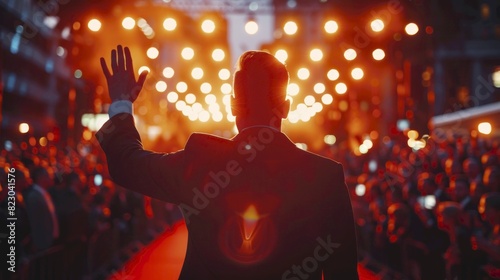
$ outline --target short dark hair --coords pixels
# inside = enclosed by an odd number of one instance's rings
[[[275,57],[269,53],[264,51],[247,51],[240,56],[238,62],[236,70],[243,74],[247,74],[251,77],[255,77],[257,79],[264,76],[268,80],[269,86],[268,92],[262,92],[262,94],[269,94],[270,101],[273,103],[282,102],[286,99],[286,91],[289,79],[289,74],[286,66]],[[235,84],[235,88],[239,86]]]

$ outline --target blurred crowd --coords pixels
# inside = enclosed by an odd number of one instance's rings
[[[326,155],[340,160],[344,165],[348,185],[352,191],[351,195],[358,233],[358,245],[361,255],[366,259],[375,261],[409,279],[500,279],[500,150],[497,142],[478,138],[439,139],[429,138],[425,139],[425,147],[416,149],[410,148],[406,137],[390,139],[385,136],[382,142],[364,155],[359,156],[338,147],[326,150]]]
[[[71,256],[78,259],[81,275],[90,275],[112,261],[113,255],[129,244],[138,241],[145,242],[153,238],[155,231],[159,231],[182,217],[175,207],[143,196],[125,189],[113,183],[109,178],[102,150],[94,143],[88,141],[79,143],[76,147],[61,148],[55,145],[31,145],[25,142],[17,145],[7,140],[4,149],[0,150],[0,219],[7,222],[7,217],[16,217],[15,237],[16,241],[16,266],[19,278],[26,278],[41,272],[33,272],[36,259],[47,259],[57,251],[65,250],[70,247],[75,248],[75,244],[83,244],[83,249]],[[7,252],[7,242],[1,241],[2,252]],[[9,193],[9,186],[15,186],[14,191]],[[15,196],[15,209],[13,201],[12,195]]]
[[[350,190],[357,227],[359,253],[364,261],[372,261],[387,271],[392,271],[402,279],[483,279],[500,278],[500,150],[496,142],[476,138],[462,139],[425,139],[425,146],[416,150],[408,146],[408,139],[401,135],[391,139],[385,137],[364,155],[354,154],[343,143],[327,147],[320,153],[343,163],[346,175],[346,181]],[[95,143],[86,141],[71,147],[61,148],[51,144],[43,146],[24,143],[17,145],[8,141],[0,153],[1,203],[0,219],[5,220],[9,215],[7,174],[14,168],[16,204],[15,202],[17,258],[20,266],[30,267],[29,262],[40,253],[76,240],[86,240],[86,272],[91,274],[99,263],[104,263],[103,252],[111,253],[135,240],[143,239],[151,228],[160,228],[165,224],[171,224],[181,218],[180,212],[169,204],[162,203],[123,189],[110,180],[102,151]],[[97,250],[93,257],[90,247]]]

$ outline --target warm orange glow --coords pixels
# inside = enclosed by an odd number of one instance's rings
[[[347,91],[347,85],[344,83],[338,83],[335,87],[336,92],[339,94],[345,94]]]
[[[289,83],[287,87],[287,95],[291,96],[295,96],[299,93],[300,89],[300,87],[295,83]]]
[[[174,76],[175,72],[173,68],[169,67],[165,67],[162,72],[163,76],[166,78],[172,78]]]
[[[334,81],[338,79],[340,75],[339,71],[335,69],[330,69],[327,74],[328,79],[332,81]]]
[[[351,75],[353,79],[358,80],[362,79],[364,75],[364,73],[362,69],[358,67],[359,68],[355,68],[351,71]]]
[[[298,78],[302,80],[304,80],[308,79],[310,75],[310,71],[306,68],[300,68],[297,73]]]
[[[323,57],[323,53],[321,49],[316,48],[310,51],[310,59],[313,61],[321,61]]]
[[[257,225],[257,223],[260,218],[256,208],[252,203],[243,214],[242,216],[244,221],[243,227],[244,231],[244,236],[246,240],[249,240],[254,232]]]
[[[159,55],[159,51],[158,49],[154,47],[150,47],[147,51],[147,54],[148,58],[152,59],[156,59]]]
[[[221,49],[215,49],[212,53],[212,59],[215,61],[219,62],[223,60],[224,60],[225,56],[225,52]]]

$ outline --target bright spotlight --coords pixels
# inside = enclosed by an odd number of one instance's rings
[[[384,28],[384,23],[383,21],[379,19],[375,19],[370,23],[371,29],[375,32],[379,32],[383,30]]]
[[[163,25],[164,29],[168,31],[172,31],[176,29],[177,25],[177,23],[175,19],[171,18],[166,18],[163,23]]]
[[[215,49],[212,53],[212,59],[215,61],[219,62],[223,60],[224,60],[225,56],[225,52],[223,50],[218,48],[219,49]]]
[[[332,95],[327,93],[328,94],[324,94],[321,98],[321,100],[323,104],[328,105],[332,104],[333,100],[333,99]]]
[[[378,48],[380,49],[375,49],[372,53],[372,55],[374,59],[379,61],[383,59],[384,59],[385,55],[385,53],[382,49]]]
[[[189,93],[185,96],[185,100],[187,104],[194,104],[192,103],[196,102],[196,96],[194,94],[190,93]]]
[[[176,86],[176,90],[181,93],[182,93],[186,92],[188,87],[186,83],[181,81],[182,82],[178,82]]]
[[[351,71],[351,75],[353,79],[358,80],[362,79],[364,75],[364,73],[362,69],[358,67],[359,68],[355,68]]]
[[[134,19],[130,17],[127,17],[123,19],[122,24],[123,28],[128,30],[132,30],[135,26],[136,23]]]
[[[304,80],[308,79],[310,75],[310,71],[306,68],[300,68],[297,73],[298,78],[302,80]]]
[[[344,55],[345,59],[350,61],[355,59],[357,55],[356,51],[355,50],[351,48],[352,49],[347,49],[344,53]]]
[[[173,103],[177,102],[179,96],[178,95],[176,92],[173,91],[167,94],[167,101],[171,102],[169,103]]]
[[[414,23],[410,23],[406,25],[405,30],[406,33],[411,36],[417,34],[419,30],[418,25],[417,25]]]
[[[95,19],[91,19],[88,23],[88,27],[90,31],[96,32],[100,30],[102,26],[102,24],[99,20]]]
[[[492,74],[492,78],[493,84],[496,88],[500,88],[500,68],[496,68]]]
[[[166,91],[167,87],[167,84],[163,81],[158,81],[155,86],[155,87],[158,92],[162,92]]]
[[[163,76],[166,78],[172,78],[174,76],[175,72],[173,68],[169,67],[165,67],[162,72]]]
[[[28,124],[26,123],[20,123],[19,126],[19,132],[23,134],[27,133],[28,132],[30,128]]]
[[[215,24],[213,20],[207,19],[203,21],[201,27],[203,31],[203,32],[208,33],[213,33],[215,29]]]
[[[298,85],[299,84],[293,83],[289,83],[287,87],[287,95],[291,96],[295,96],[299,93],[300,89]]]
[[[276,51],[275,56],[280,62],[285,63],[288,58],[288,52],[287,54],[286,50],[280,49]]]
[[[297,32],[298,28],[297,24],[293,21],[289,21],[285,23],[284,28],[283,28],[286,34],[291,35],[295,34]]]
[[[336,92],[339,94],[345,94],[347,91],[347,85],[344,83],[338,83],[335,87]]]
[[[210,83],[206,82],[205,82],[203,83],[202,83],[200,87],[200,91],[205,94],[207,94],[211,92],[212,91],[212,87]]]
[[[249,20],[245,25],[245,30],[247,34],[252,35],[256,34],[257,33],[259,28],[258,23],[253,20]]]
[[[197,80],[201,79],[202,78],[204,74],[203,69],[199,67],[195,67],[191,72],[192,77]]]
[[[310,51],[310,57],[312,61],[318,61],[322,60],[323,56],[323,52],[319,49],[316,48]]]
[[[334,69],[330,69],[327,74],[328,79],[332,81],[334,81],[338,79],[340,74],[338,70]]]
[[[213,94],[208,94],[205,98],[205,102],[210,105],[211,104],[216,104],[216,96]]]
[[[194,56],[194,51],[193,49],[189,47],[185,47],[182,51],[181,54],[182,58],[186,60],[191,60]]]
[[[307,95],[304,99],[304,104],[306,104],[308,106],[312,106],[316,101],[314,97],[315,96],[309,95]]]
[[[313,88],[315,93],[319,94],[323,93],[326,89],[325,85],[322,83],[316,83]]]
[[[159,51],[158,49],[154,47],[150,47],[147,51],[147,56],[151,59],[156,59],[159,55]]]
[[[219,71],[218,75],[221,80],[228,80],[230,78],[231,74],[229,70],[224,68]]]
[[[488,122],[483,122],[478,125],[478,131],[483,134],[487,135],[491,133],[492,131],[492,127],[490,123]]]
[[[325,23],[324,28],[327,33],[332,34],[338,31],[338,26],[337,22],[333,20],[330,20]]]

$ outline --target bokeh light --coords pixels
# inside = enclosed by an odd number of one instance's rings
[[[275,56],[280,62],[285,63],[288,58],[288,54],[286,50],[280,49],[276,51]]]
[[[182,82],[178,82],[176,86],[176,90],[181,93],[183,93],[187,91],[188,87],[188,85],[186,83],[181,81]]]
[[[289,83],[287,87],[287,95],[291,96],[295,96],[299,93],[300,89],[300,87],[295,83]]]
[[[245,32],[250,35],[253,35],[257,33],[259,29],[258,23],[253,20],[249,20],[245,25]]]
[[[317,61],[315,62],[322,60],[323,56],[323,53],[321,49],[315,48],[310,51],[310,59],[313,61]]]
[[[203,31],[203,32],[208,33],[213,33],[215,29],[216,26],[214,21],[210,19],[207,19],[202,22],[201,27]]]
[[[136,23],[134,19],[130,17],[125,17],[122,22],[122,25],[124,29],[131,30],[134,28]]]
[[[167,94],[167,98],[168,102],[173,103],[177,102],[179,96],[176,92],[172,91]]]
[[[334,81],[338,79],[340,75],[339,71],[335,69],[330,69],[327,74],[327,78],[332,81]]]
[[[492,127],[490,123],[488,122],[483,122],[478,124],[478,131],[483,134],[487,135],[491,133],[492,131]]]
[[[298,78],[302,80],[304,80],[308,79],[310,75],[310,71],[306,68],[300,68],[297,73]]]
[[[185,47],[182,51],[181,54],[182,58],[186,60],[191,60],[194,56],[194,51],[193,49],[189,47]]]
[[[176,29],[177,25],[177,23],[175,19],[171,18],[166,18],[163,23],[163,25],[164,29],[168,31],[172,31]]]
[[[90,31],[96,32],[100,30],[102,26],[102,24],[99,20],[95,19],[91,19],[88,23],[88,27]]]
[[[347,49],[344,53],[344,57],[345,59],[350,61],[355,59],[357,55],[356,51],[354,49],[350,48],[351,49]]]
[[[155,87],[158,92],[162,92],[166,91],[167,87],[167,86],[166,82],[162,81],[158,81],[155,86]]]
[[[325,92],[326,88],[324,84],[322,83],[316,83],[313,88],[315,93],[320,94]]]
[[[212,59],[215,61],[219,62],[225,59],[225,53],[222,49],[218,48],[212,52]]]
[[[199,67],[195,67],[191,72],[192,77],[197,80],[201,79],[202,78],[203,78],[204,73],[203,69]]]
[[[230,78],[231,74],[229,70],[224,68],[219,71],[218,75],[221,80],[228,80]]]
[[[347,86],[346,84],[341,82],[341,83],[336,84],[335,89],[335,91],[339,94],[345,94],[347,91]]]
[[[338,26],[337,22],[333,20],[330,20],[325,23],[324,28],[327,33],[332,34],[338,31]]]
[[[331,94],[324,94],[321,98],[321,100],[323,104],[328,105],[332,104],[333,100],[333,98]]]
[[[172,78],[174,76],[175,72],[173,68],[171,67],[165,67],[162,72],[163,76],[166,78]]]
[[[293,21],[290,21],[286,22],[283,29],[286,34],[291,35],[295,34],[297,32],[298,28],[297,24]]]
[[[371,29],[375,32],[379,32],[383,30],[384,28],[384,22],[380,19],[374,19],[370,24]]]
[[[159,55],[159,51],[158,49],[154,47],[150,47],[147,51],[147,54],[148,58],[152,59],[156,59]]]
[[[381,60],[385,58],[385,53],[382,49],[378,48],[379,49],[375,49],[372,53],[372,55],[374,59],[379,61],[380,60]]]
[[[30,128],[28,124],[26,123],[20,123],[19,126],[19,132],[23,134],[27,133],[28,132]]]
[[[410,23],[406,25],[405,30],[406,33],[411,36],[417,34],[419,30],[418,25],[414,23]]]
[[[358,67],[356,68],[355,68],[351,71],[351,75],[353,79],[358,80],[362,79],[364,75],[364,73],[362,69]]]

